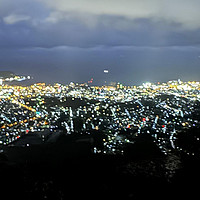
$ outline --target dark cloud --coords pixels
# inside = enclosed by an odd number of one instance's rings
[[[183,31],[177,30],[177,24],[164,24],[160,22],[154,24],[151,20],[145,19],[129,20],[128,22],[124,19],[120,17],[115,17],[101,16],[101,23],[96,27],[92,29],[75,20],[73,21],[62,21],[52,24],[41,22],[36,25],[31,24],[28,17],[20,15],[18,19],[11,19],[11,21],[19,20],[18,23],[12,24],[0,24],[1,31],[0,32],[0,40],[1,46],[14,48],[17,47],[21,48],[26,47],[45,47],[66,46],[89,47],[101,45],[108,46],[118,46],[122,45],[133,46],[171,46],[178,45],[182,46],[189,45],[195,45],[199,43],[199,30],[187,31]],[[107,20],[111,24],[116,24],[119,20],[124,21],[129,24],[130,24],[129,29],[124,30],[116,27],[104,25]]]

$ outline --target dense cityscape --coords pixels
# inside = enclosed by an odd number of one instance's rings
[[[165,83],[145,83],[139,86],[124,86],[119,83],[114,86],[90,86],[86,84],[71,83],[67,85],[56,84],[52,85],[47,85],[44,83],[39,83],[29,86],[11,86],[4,84],[0,86],[1,108],[1,134],[0,143],[3,145],[11,144],[25,134],[37,132],[52,132],[58,130],[66,134],[81,133],[85,133],[90,134],[90,131],[96,131],[101,130],[107,137],[103,139],[104,145],[103,149],[94,148],[95,153],[123,153],[122,147],[124,144],[134,142],[134,138],[140,134],[145,133],[151,134],[155,139],[155,141],[165,154],[173,149],[177,149],[182,150],[176,144],[176,137],[178,132],[194,127],[199,127],[200,123],[200,118],[199,114],[200,108],[200,82],[195,81],[183,82],[179,79]],[[186,152],[189,154],[194,154],[194,152]]]
[[[18,84],[10,85],[8,81],[16,81],[30,79],[17,76],[16,78],[6,79],[1,78],[0,95],[0,107],[1,111],[0,122],[1,135],[0,136],[0,142],[1,154],[8,157],[14,153],[18,148],[22,148],[25,152],[32,151],[32,148],[40,148],[46,145],[56,144],[64,137],[63,141],[68,142],[74,140],[78,148],[84,143],[89,145],[90,154],[94,156],[120,156],[121,160],[127,157],[135,158],[141,154],[148,144],[153,145],[147,150],[154,154],[165,162],[165,168],[164,176],[168,183],[172,180],[175,173],[180,167],[181,161],[180,155],[188,157],[200,158],[200,152],[199,148],[200,140],[200,82],[196,81],[190,81],[186,82],[179,80],[173,80],[166,83],[152,83],[148,82],[138,86],[125,86],[120,83],[116,83],[111,85],[94,86],[89,83],[80,84],[71,82],[67,85],[57,83],[53,85],[49,85],[44,83],[36,83],[29,86],[23,86]],[[151,169],[152,161],[147,166]],[[146,142],[139,143],[142,139]],[[30,157],[25,159],[25,162],[30,159]],[[136,170],[135,166],[131,167]],[[158,176],[154,174],[151,176]]]

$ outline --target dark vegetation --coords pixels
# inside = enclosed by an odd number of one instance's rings
[[[179,194],[179,185],[185,193],[190,191],[189,187],[195,190],[196,182],[200,177],[199,169],[200,165],[198,158],[190,157],[176,153],[166,156],[162,154],[149,134],[142,134],[136,139],[134,144],[130,144],[124,147],[124,155],[116,155],[92,154],[93,145],[101,145],[102,138],[99,133],[95,132],[89,136],[76,134],[70,135],[61,134],[58,138],[56,142],[29,146],[28,147],[14,146],[6,147],[0,155],[1,187],[2,194],[8,199],[12,197],[23,199],[50,199],[54,200],[83,198],[92,199],[114,199],[118,198],[125,199],[135,199],[143,197],[154,197],[162,195],[166,197],[172,195]],[[173,166],[177,161],[177,156],[181,157],[181,166],[173,172]],[[183,134],[183,138],[179,136],[180,142],[184,142],[189,139]],[[170,174],[174,174],[171,178],[170,179]]]

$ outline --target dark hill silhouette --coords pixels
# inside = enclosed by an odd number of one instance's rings
[[[15,76],[15,73],[14,73],[10,71],[0,71],[0,78],[10,78]]]

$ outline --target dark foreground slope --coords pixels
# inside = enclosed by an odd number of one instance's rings
[[[182,194],[188,190],[188,185],[195,189],[195,182],[200,176],[197,160],[181,159],[178,155],[172,154],[164,157],[153,141],[150,135],[143,135],[138,138],[135,143],[126,147],[123,155],[115,155],[93,154],[91,143],[86,140],[80,140],[80,136],[71,136],[61,135],[56,142],[49,144],[35,145],[26,147],[16,146],[5,148],[4,152],[1,156],[0,160],[1,182],[1,194],[5,194],[8,198],[33,199],[48,199],[59,200],[80,198],[95,199],[99,198],[106,199],[135,199],[143,197],[158,197],[161,195],[165,197],[177,194]],[[181,191],[178,189],[181,185]]]

